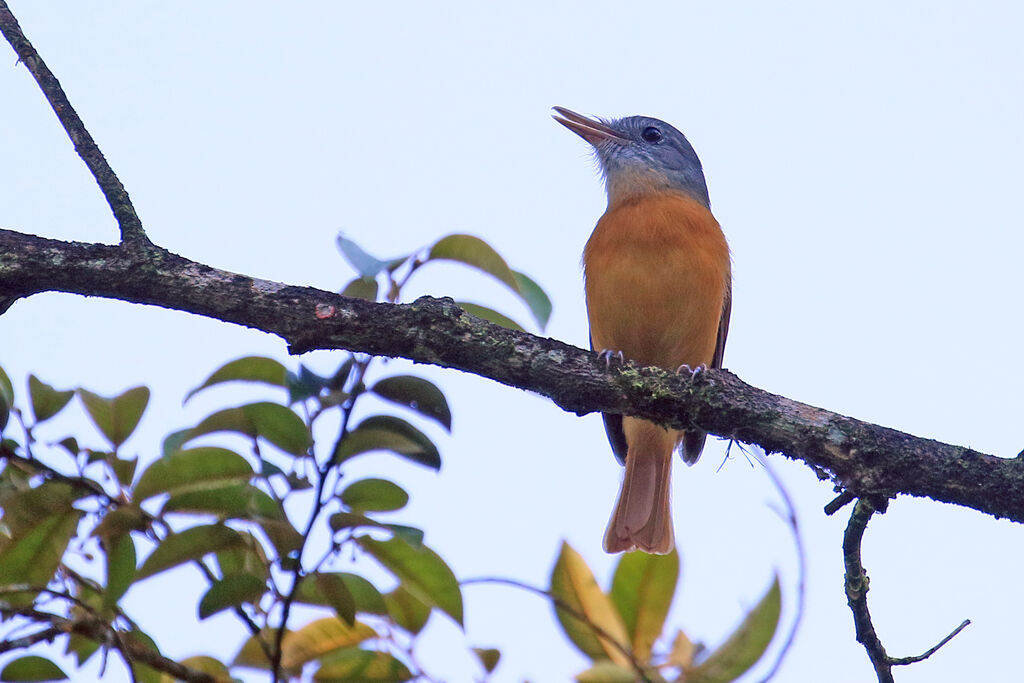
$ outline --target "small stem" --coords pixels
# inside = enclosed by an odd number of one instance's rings
[[[328,501],[324,499],[324,493],[331,469],[335,466],[334,453],[337,448],[337,443],[322,464],[317,467],[318,478],[314,501],[314,506],[302,535],[302,541],[296,553],[295,564],[292,572],[292,583],[290,591],[283,597],[281,623],[277,631],[270,661],[273,678],[276,683],[281,680],[282,673],[281,664],[283,639],[292,607],[304,575],[302,568],[302,557],[309,537],[316,522]],[[338,443],[342,441],[347,434],[351,416],[355,402],[361,392],[360,390],[370,359],[356,362],[354,369],[356,373],[351,394],[344,407]]]

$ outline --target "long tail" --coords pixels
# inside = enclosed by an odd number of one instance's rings
[[[614,553],[638,549],[655,554],[667,554],[674,548],[674,537],[670,506],[670,481],[674,434],[652,423],[627,418],[625,422],[629,446],[626,457],[625,472],[617,503],[604,538],[605,552]]]

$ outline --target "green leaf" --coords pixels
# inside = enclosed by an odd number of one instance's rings
[[[376,511],[381,512],[399,510],[408,503],[409,497],[406,491],[396,484],[388,480],[376,478],[369,478],[357,481],[347,487],[340,495],[341,501],[353,511],[358,512]]]
[[[266,556],[263,547],[255,537],[247,532],[240,532],[245,542],[245,547],[223,550],[216,553],[216,559],[222,578],[234,574],[248,574],[268,578],[270,571],[269,567],[270,563]]]
[[[33,375],[29,375],[28,383],[32,409],[36,422],[42,422],[52,417],[65,407],[74,395],[74,390],[58,391],[48,384],[41,381]]]
[[[351,626],[355,626],[356,602],[346,583],[339,575],[330,573],[317,573],[312,577],[319,594],[323,596],[329,605],[334,609],[338,616]]]
[[[179,446],[183,443],[204,435],[221,431],[234,431],[250,437],[262,437],[282,450],[295,455],[305,455],[312,442],[307,428],[300,417],[283,405],[267,402],[259,402],[233,408],[224,409],[210,415],[195,427],[187,431],[184,439],[176,437],[173,443]]]
[[[132,679],[137,683],[161,683],[161,673],[140,661],[134,661],[132,664]],[[142,631],[135,630],[122,634],[121,638],[127,642],[137,647],[148,649],[154,653],[160,654],[159,648],[150,636]]]
[[[679,557],[674,549],[669,555],[655,555],[642,552],[633,552],[622,555],[614,574],[610,596],[623,620],[627,633],[631,635],[633,651],[639,660],[646,661],[650,658],[652,646],[660,635],[674,595],[679,573]]]
[[[592,667],[577,675],[574,679],[579,683],[635,683],[638,679],[637,674],[634,669],[605,660],[595,663]]]
[[[187,442],[201,436],[222,431],[236,432],[254,438],[258,436],[257,431],[240,406],[220,410],[207,416],[196,427],[171,434],[165,439],[164,446],[165,456],[179,449]]]
[[[189,392],[184,399],[186,403],[196,394],[205,388],[229,381],[241,381],[262,383],[278,387],[284,387],[287,370],[280,362],[271,358],[256,356],[249,356],[230,361],[215,371],[199,386]]]
[[[258,434],[285,452],[295,455],[305,455],[312,444],[309,430],[300,417],[288,408],[279,404],[267,402],[260,402],[246,405],[241,408],[246,416],[256,428]]]
[[[210,553],[233,548],[245,547],[246,542],[243,536],[233,529],[220,524],[196,526],[179,533],[169,535],[149,556],[138,571],[137,581],[192,560],[197,560]]]
[[[17,491],[5,495],[2,500],[3,516],[2,520],[11,535],[16,538],[22,536],[39,523],[42,519],[61,512],[72,512],[74,500],[84,496],[84,490],[66,483],[50,480],[35,487]]]
[[[44,587],[53,577],[83,514],[76,510],[67,510],[43,518],[23,535],[15,536],[0,552],[0,586],[23,585]],[[34,597],[31,593],[4,596],[4,601],[15,606],[30,605]]]
[[[1,366],[0,368],[0,433],[5,428],[8,422],[10,410],[14,407],[14,393],[13,386],[10,379]]]
[[[289,405],[317,396],[330,384],[331,380],[320,376],[301,363],[297,373],[287,372],[286,383],[289,394]]]
[[[424,533],[420,528],[397,524],[386,523],[381,526],[392,531],[395,536],[403,540],[414,548],[419,548],[423,545]]]
[[[74,655],[77,666],[80,667],[99,649],[100,645],[97,641],[73,633],[69,635],[65,652],[66,655]]]
[[[80,398],[93,422],[108,441],[116,448],[123,444],[136,428],[144,412],[150,397],[150,390],[143,385],[128,390],[113,398],[105,398],[81,388],[77,390]]]
[[[179,451],[156,461],[142,473],[134,489],[134,501],[139,502],[164,492],[172,494],[221,487],[226,483],[247,482],[254,474],[253,468],[244,457],[230,450],[218,447],[200,447]]]
[[[500,660],[501,654],[499,650],[494,648],[473,648],[474,653],[487,673],[492,673],[497,666]]]
[[[373,416],[366,419],[339,442],[334,454],[334,462],[339,463],[359,454],[379,450],[387,450],[434,469],[439,469],[441,464],[440,455],[435,445],[427,436],[407,422],[399,418],[391,416]]]
[[[343,511],[333,514],[329,519],[329,524],[333,531],[338,531],[342,529],[364,527],[382,527],[380,523],[360,513],[347,512]]]
[[[414,596],[430,606],[439,608],[461,625],[463,616],[462,597],[458,582],[451,570],[439,556],[426,546],[414,548],[403,540],[395,538],[385,541],[379,541],[363,535],[355,539],[360,546],[398,577],[404,587]]]
[[[768,647],[776,631],[781,611],[781,590],[777,574],[768,591],[746,616],[739,626],[722,645],[705,658],[700,664],[686,671],[685,679],[687,683],[727,683],[738,678],[758,661]]]
[[[383,597],[374,585],[362,576],[343,572],[317,574],[320,576],[326,576],[333,577],[342,582],[354,602],[356,612],[384,615],[389,613]],[[303,581],[300,585],[296,599],[301,603],[332,607],[332,600],[320,590],[319,581]]]
[[[431,614],[431,607],[413,595],[404,586],[400,585],[383,597],[388,613],[397,624],[411,634],[418,634],[426,624]]]
[[[518,293],[519,285],[511,270],[503,258],[485,241],[475,236],[464,234],[453,234],[442,238],[432,246],[428,256],[428,260],[450,260],[460,262],[478,269],[494,277]]]
[[[364,641],[379,636],[375,630],[362,622],[357,622],[354,626],[350,626],[335,616],[317,620],[298,630],[287,634],[282,642],[282,665],[287,668],[296,668],[336,650],[351,647]]]
[[[72,457],[76,457],[80,452],[80,448],[77,441],[74,437],[66,437],[57,443],[66,450]]]
[[[373,257],[363,250],[358,244],[339,233],[337,237],[337,245],[342,254],[362,278],[373,278],[381,272],[393,270],[406,260],[407,256],[399,257],[386,261]]]
[[[270,519],[265,518],[256,520],[272,543],[280,558],[286,558],[296,551],[302,546],[303,536],[291,523],[287,518],[279,519]]]
[[[462,301],[458,301],[455,303],[468,313],[488,321],[507,328],[518,331],[525,331],[524,328],[513,320],[502,314],[487,307]]]
[[[314,673],[313,680],[319,683],[400,683],[415,678],[403,662],[387,652],[348,648],[332,654],[324,659],[319,669]]]
[[[135,505],[121,505],[106,512],[101,521],[92,532],[94,536],[101,538],[104,543],[112,543],[116,538],[135,530],[145,530],[147,525],[147,518],[141,509]]]
[[[126,487],[130,485],[135,473],[138,463],[138,457],[129,458],[111,457],[108,460],[108,464],[113,471],[117,479],[119,484]]]
[[[231,574],[220,581],[215,581],[201,599],[198,608],[199,619],[203,620],[223,610],[240,606],[245,603],[256,605],[267,591],[265,580],[253,574]]]
[[[252,520],[271,519],[284,519],[284,513],[277,502],[261,489],[247,484],[236,484],[213,489],[197,489],[173,494],[166,502],[162,509],[162,513],[189,513],[210,514],[225,518]]]
[[[429,381],[418,377],[409,375],[400,375],[383,379],[375,384],[370,391],[387,400],[410,408],[436,421],[451,432],[451,414],[449,406],[443,393],[436,385]]]
[[[16,659],[7,664],[0,673],[0,681],[37,682],[67,680],[67,676],[55,663],[43,657],[31,655]]]
[[[546,326],[551,314],[552,306],[551,302],[541,287],[525,274],[511,270],[505,260],[487,243],[475,236],[460,234],[454,234],[442,238],[431,248],[428,260],[452,260],[472,266],[496,278],[512,290],[528,307],[542,329]],[[511,326],[475,311],[469,311],[479,316],[505,326]]]
[[[137,557],[134,542],[130,534],[126,533],[115,537],[104,543],[106,556],[107,585],[103,597],[103,603],[105,610],[113,607],[125,593],[135,578]]]
[[[550,318],[552,311],[552,303],[542,288],[533,280],[521,272],[512,271],[518,285],[520,295],[531,311],[541,330],[545,328]]]
[[[379,522],[360,513],[341,511],[330,516],[329,523],[333,531],[363,527],[370,527],[390,530],[396,538],[400,538],[416,549],[423,545],[424,532],[418,528],[404,525]]]
[[[597,634],[591,625],[597,626],[622,646],[628,646],[629,640],[622,619],[609,598],[601,589],[583,558],[567,543],[563,542],[562,547],[551,576],[550,588],[551,594],[572,611],[564,609],[555,601],[555,613],[569,639],[587,656],[593,660],[610,659],[615,663],[625,667],[631,666],[621,649]]]
[[[373,278],[361,277],[357,277],[350,282],[341,292],[342,296],[362,299],[372,301],[376,301],[378,293],[378,282]]]

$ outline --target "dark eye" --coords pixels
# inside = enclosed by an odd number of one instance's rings
[[[648,126],[643,129],[641,136],[645,141],[652,143],[656,143],[662,140],[663,136],[660,130],[656,127],[652,126]]]

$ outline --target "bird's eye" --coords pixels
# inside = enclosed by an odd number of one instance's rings
[[[641,136],[646,142],[655,143],[661,141],[663,136],[660,130],[656,127],[652,126],[648,126],[642,130]]]

